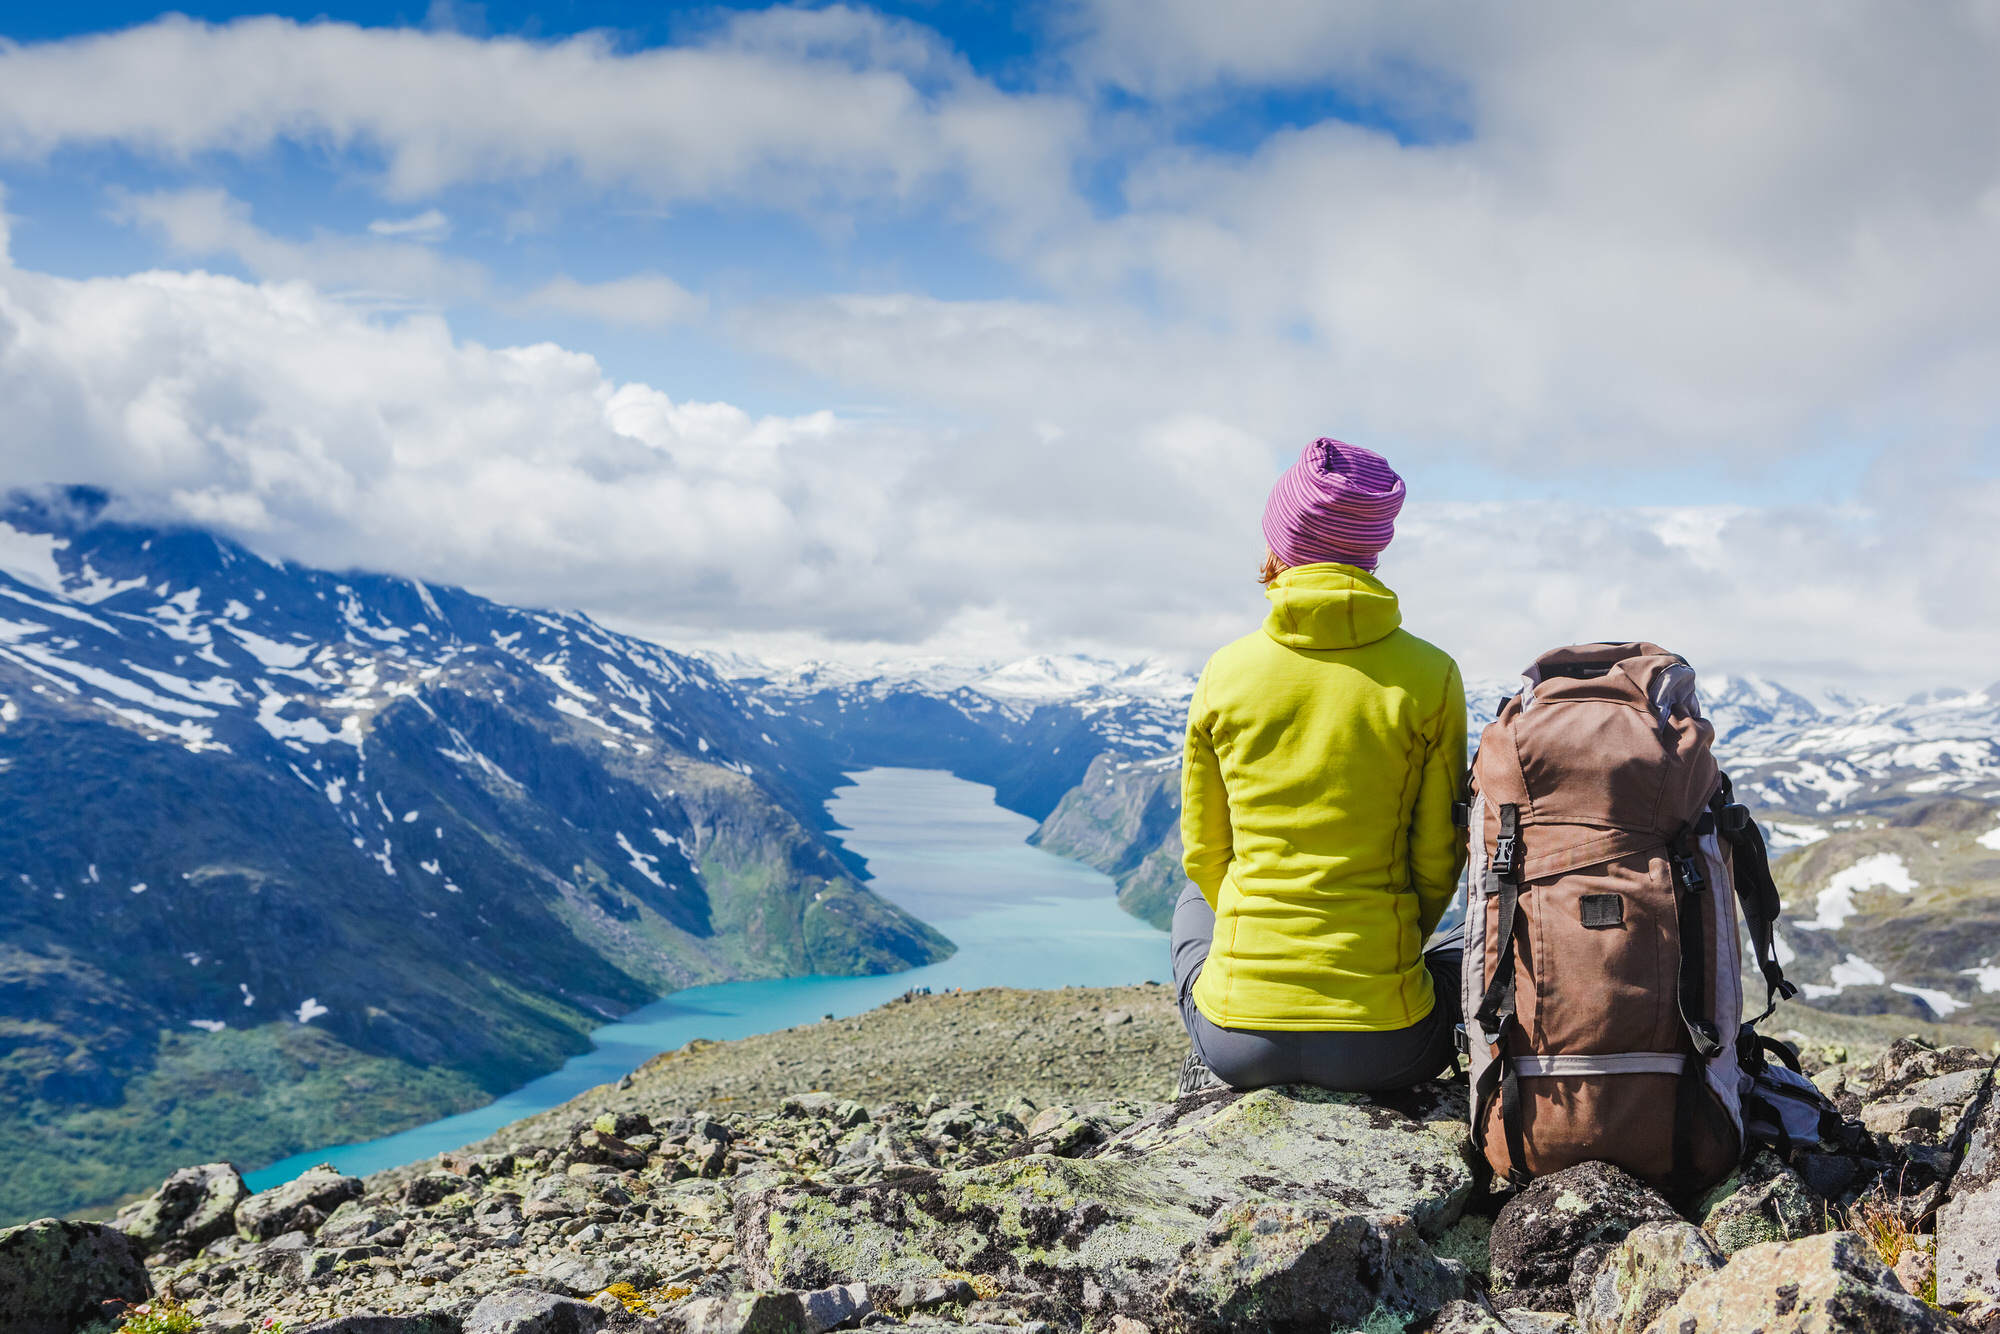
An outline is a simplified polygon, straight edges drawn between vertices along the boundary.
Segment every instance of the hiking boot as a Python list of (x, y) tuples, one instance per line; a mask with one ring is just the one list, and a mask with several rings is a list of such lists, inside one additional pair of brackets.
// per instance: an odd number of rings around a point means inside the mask
[(1191, 1051), (1183, 1062), (1178, 1079), (1176, 1097), (1181, 1098), (1206, 1091), (1228, 1087), (1228, 1085), (1213, 1073), (1196, 1053)]

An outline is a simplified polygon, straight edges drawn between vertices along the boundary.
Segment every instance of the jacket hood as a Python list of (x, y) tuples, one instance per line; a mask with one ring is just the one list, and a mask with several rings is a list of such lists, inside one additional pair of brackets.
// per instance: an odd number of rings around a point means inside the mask
[(1278, 644), (1294, 649), (1331, 650), (1355, 648), (1382, 639), (1400, 627), (1401, 619), (1398, 596), (1372, 575), (1350, 564), (1321, 563), (1288, 568), (1265, 589), (1271, 608), (1262, 628)]

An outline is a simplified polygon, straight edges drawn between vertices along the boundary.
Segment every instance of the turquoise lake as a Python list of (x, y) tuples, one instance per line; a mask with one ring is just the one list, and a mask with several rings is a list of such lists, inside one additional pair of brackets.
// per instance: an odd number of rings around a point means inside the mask
[(311, 1150), (245, 1175), (252, 1190), (269, 1189), (324, 1161), (357, 1176), (463, 1147), (520, 1118), (557, 1106), (587, 1089), (615, 1080), (656, 1054), (697, 1038), (732, 1039), (871, 1009), (911, 988), (1108, 986), (1170, 980), (1166, 935), (1118, 909), (1113, 882), (1099, 872), (1026, 844), (1037, 822), (996, 806), (993, 789), (937, 771), (880, 768), (853, 773), (827, 804), (841, 842), (867, 861), (872, 890), (935, 926), (959, 946), (956, 955), (937, 965), (879, 977), (810, 977), (720, 984), (682, 990), (593, 1032), (594, 1050), (484, 1107), (375, 1140)]

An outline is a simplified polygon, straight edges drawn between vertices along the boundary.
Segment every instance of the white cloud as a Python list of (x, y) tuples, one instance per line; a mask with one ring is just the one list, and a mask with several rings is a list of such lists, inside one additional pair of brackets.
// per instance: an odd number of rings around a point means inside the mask
[(369, 223), (368, 230), (374, 235), (386, 237), (407, 237), (417, 241), (435, 242), (445, 240), (452, 230), (449, 218), (439, 209), (431, 208), (411, 217), (399, 219), (377, 219)]
[[(681, 402), (645, 385), (612, 383), (591, 358), (549, 344), (499, 350), (456, 339), (439, 316), (377, 317), (297, 283), (252, 284), (203, 273), (76, 281), (0, 267), (0, 401), (9, 404), (8, 472), (11, 482), (94, 482), (132, 498), (129, 512), (219, 525), (265, 550), (335, 567), (382, 567), (530, 603), (585, 606), (626, 623), (714, 641), (854, 640), (959, 649), (1035, 647), (1164, 654), (1185, 665), (1258, 622), (1263, 606), (1252, 579), (1264, 489), (1289, 449), (1215, 418), (1138, 409), (1119, 432), (1038, 424), (945, 430), (906, 418), (752, 417), (729, 405)], [(2000, 559), (1962, 532), (1925, 536), (1948, 511), (1884, 491), (1897, 507), (1871, 514), (1763, 507), (1624, 509), (1576, 504), (1411, 502), (1382, 572), (1405, 596), (1409, 626), (1462, 656), (1470, 675), (1509, 672), (1550, 643), (1644, 634), (1711, 668), (1761, 666), (1787, 677), (1893, 682), (1976, 679), (2000, 648), (1994, 621), (1939, 614), (1927, 582), (2000, 583)], [(1940, 542), (1957, 542), (1966, 566), (1928, 574)]]
[[(600, 36), (546, 43), (258, 18), (215, 27), (172, 17), (117, 34), (0, 50), (0, 153), (31, 157), (109, 143), (172, 165), (306, 144), (401, 203), (368, 237), (274, 238), (228, 195), (197, 187), (128, 198), (122, 208), (190, 255), (235, 254), (265, 286), (173, 273), (77, 284), (9, 271), (0, 395), (10, 410), (10, 476), (107, 482), (313, 560), (372, 563), (678, 630), (1166, 651), (1185, 661), (1256, 621), (1257, 515), (1275, 468), (1323, 431), (1374, 445), (1457, 499), (1419, 485), (1383, 572), (1407, 594), (1410, 622), (1487, 674), (1512, 670), (1551, 642), (1644, 634), (1713, 667), (1887, 688), (1989, 679), (2000, 642), (2000, 484), (1993, 479), (2000, 413), (2000, 28), (1984, 6), (1463, 6), (1105, 0), (1060, 11), (1070, 41), (1016, 92), (978, 77), (925, 28), (840, 7), (734, 16), (686, 46), (625, 53)], [(703, 301), (658, 273), (497, 296), (489, 275), (444, 251), (444, 190), (555, 185), (576, 193), (796, 210), (832, 234), (886, 215), (957, 228), (1022, 277), (1019, 289), (964, 300), (893, 286), (720, 306), (713, 324), (746, 348), (889, 407), (881, 416), (762, 418), (611, 383), (590, 358), (552, 346), (496, 350), (454, 340), (441, 318), (372, 321), (322, 290), (386, 291), (645, 326), (701, 317)], [(1204, 121), (1232, 96), (1310, 92), (1329, 79), (1404, 135), (1333, 121), (1277, 133), (1247, 153), (1202, 148)]]
[(597, 283), (582, 283), (568, 277), (559, 277), (523, 298), (519, 305), (529, 309), (538, 308), (586, 316), (610, 325), (658, 326), (695, 320), (705, 313), (708, 302), (661, 274), (645, 273)]
[(572, 171), (589, 186), (628, 189), (661, 199), (745, 195), (801, 207), (820, 201), (907, 194), (952, 178), (986, 199), (1062, 174), (1064, 141), (1079, 124), (1074, 108), (1033, 97), (1004, 97), (978, 78), (927, 29), (837, 5), (817, 10), (782, 9), (735, 16), (698, 45), (620, 53), (608, 34), (591, 33), (552, 43), (264, 17), (211, 26), (175, 15), (122, 31), (0, 50), (0, 153), (39, 158), (66, 146), (111, 142), (178, 161), (213, 152), (256, 154), (285, 141), (382, 156), (385, 190), (413, 199), (453, 185)]
[[(464, 300), (482, 297), (490, 283), (480, 265), (442, 255), (429, 246), (408, 241), (363, 239), (322, 232), (305, 241), (290, 241), (265, 231), (252, 222), (250, 206), (215, 188), (194, 188), (119, 195), (113, 214), (120, 219), (157, 229), (174, 252), (197, 257), (235, 256), (257, 277), (304, 280), (323, 288), (363, 292), (396, 299)], [(414, 235), (423, 240), (419, 228), (401, 223), (395, 231), (376, 224), (369, 229), (378, 236)], [(433, 212), (408, 221), (414, 225), (437, 213)]]

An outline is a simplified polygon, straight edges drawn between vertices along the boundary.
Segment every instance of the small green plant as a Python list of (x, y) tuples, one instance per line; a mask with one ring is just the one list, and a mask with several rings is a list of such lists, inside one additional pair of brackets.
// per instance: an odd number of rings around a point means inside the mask
[[(1929, 1258), (1933, 1253), (1934, 1239), (1917, 1232), (1897, 1209), (1874, 1202), (1864, 1200), (1845, 1212), (1844, 1221), (1846, 1227), (1860, 1235), (1886, 1266), (1892, 1269), (1905, 1254), (1916, 1253)], [(1936, 1275), (1934, 1262), (1925, 1266), (1921, 1291), (1912, 1294), (1932, 1307), (1936, 1305)]]
[(134, 1305), (128, 1303), (119, 1328), (119, 1334), (194, 1334), (199, 1328), (199, 1321), (183, 1304), (171, 1298), (158, 1298), (151, 1301)]

